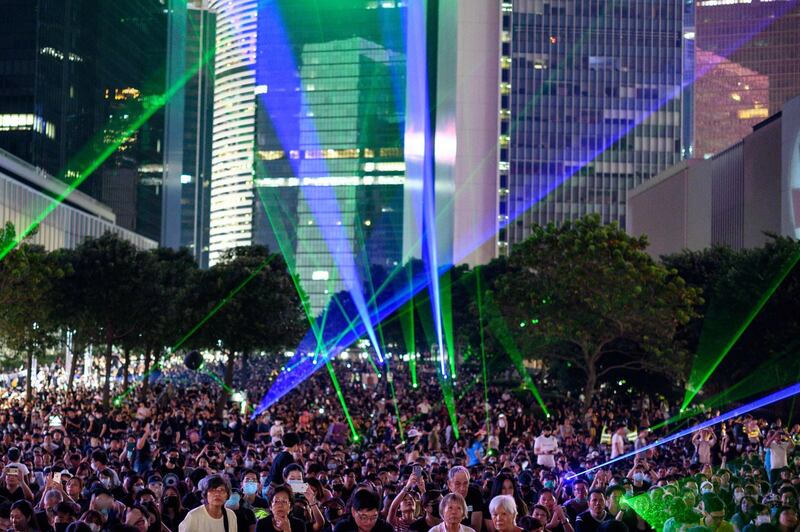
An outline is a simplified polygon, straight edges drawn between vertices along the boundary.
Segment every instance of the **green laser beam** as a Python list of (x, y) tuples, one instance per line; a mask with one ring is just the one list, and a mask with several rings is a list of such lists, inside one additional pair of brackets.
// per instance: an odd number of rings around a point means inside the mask
[(326, 367), (335, 389), (340, 402), (343, 407), (351, 432), (354, 441), (359, 441), (359, 437), (351, 417), (347, 409), (344, 397), (340, 385), (330, 361), (326, 361)]
[[(98, 168), (125, 142), (157, 112), (210, 60), (215, 56), (215, 49), (211, 49), (196, 66), (189, 70), (170, 88), (162, 95), (143, 98), (144, 112), (130, 119), (119, 134), (115, 136), (110, 143), (105, 144), (103, 135), (92, 145), (82, 151), (94, 152), (97, 148), (96, 143), (102, 143), (103, 146), (98, 155), (67, 186), (62, 193), (55, 198), (35, 217), (33, 221), (12, 240), (0, 250), (0, 260), (2, 260), (41, 224), (47, 216), (55, 210), (64, 200)], [(62, 181), (67, 172), (63, 172), (61, 176)]]
[[(212, 308), (212, 309), (175, 344), (153, 363), (153, 367), (142, 376), (142, 380), (146, 379), (153, 373), (159, 369), (161, 362), (175, 352), (206, 323), (215, 315), (268, 265), (277, 255), (273, 253), (264, 261), (249, 275)], [(116, 406), (135, 389), (137, 385), (131, 385), (123, 392), (115, 397), (114, 402)]]
[(711, 365), (698, 382), (691, 384), (687, 387), (686, 393), (680, 410), (685, 410), (697, 394), (739, 339), (744, 333), (755, 318), (771, 298), (788, 275), (794, 268), (800, 259), (800, 251), (791, 256), (783, 269), (768, 288), (759, 298), (756, 303), (750, 310), (743, 321), (724, 345), (722, 349)]

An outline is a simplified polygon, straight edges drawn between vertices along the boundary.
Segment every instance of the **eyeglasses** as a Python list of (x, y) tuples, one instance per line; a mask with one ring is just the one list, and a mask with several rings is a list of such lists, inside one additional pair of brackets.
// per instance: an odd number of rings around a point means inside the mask
[(369, 514), (361, 512), (356, 512), (356, 516), (360, 519), (364, 521), (376, 521), (378, 518), (378, 513), (371, 513)]

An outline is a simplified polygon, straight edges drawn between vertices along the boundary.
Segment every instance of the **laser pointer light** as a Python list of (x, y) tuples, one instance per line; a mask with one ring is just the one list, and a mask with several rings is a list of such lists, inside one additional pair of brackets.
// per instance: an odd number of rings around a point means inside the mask
[(606, 467), (611, 464), (631, 457), (643, 452), (676, 440), (692, 433), (712, 426), (732, 418), (737, 417), (757, 409), (771, 404), (795, 395), (800, 394), (800, 383), (796, 383), (791, 386), (711, 419), (645, 446), (637, 450), (627, 453), (579, 473), (568, 475), (566, 480), (571, 480), (587, 473)]

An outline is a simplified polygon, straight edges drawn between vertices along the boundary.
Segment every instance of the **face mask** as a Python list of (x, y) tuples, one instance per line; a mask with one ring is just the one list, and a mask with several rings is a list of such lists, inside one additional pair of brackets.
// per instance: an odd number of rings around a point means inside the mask
[(133, 487), (134, 493), (138, 493), (144, 489), (144, 486), (140, 485), (134, 485)]
[(112, 484), (112, 479), (110, 478), (105, 477), (101, 479), (101, 483), (107, 488), (110, 489)]
[(755, 525), (758, 526), (762, 524), (767, 524), (771, 522), (770, 516), (768, 515), (757, 515), (755, 519)]
[(550, 480), (543, 482), (543, 487), (545, 488), (552, 489), (554, 486), (554, 482)]
[(257, 494), (256, 493), (258, 488), (258, 484), (255, 482), (249, 481), (244, 483), (243, 488), (244, 494), (249, 496)]
[(66, 532), (68, 525), (69, 527), (69, 523), (55, 523), (54, 528), (55, 532)]
[(230, 496), (230, 498), (226, 501), (225, 506), (232, 509), (236, 508), (238, 506), (240, 499), (240, 495), (237, 493), (235, 493)]
[(702, 494), (707, 494), (712, 493), (715, 491), (711, 488), (705, 488), (701, 489), (701, 491)]
[(644, 480), (644, 474), (642, 473), (637, 473), (639, 472), (635, 473), (634, 473), (633, 477), (634, 481), (640, 482)]
[(581, 503), (586, 501), (586, 498), (584, 497), (580, 497), (576, 496), (575, 499), (577, 502), (581, 502)]
[(734, 493), (733, 497), (735, 502), (738, 503), (743, 499), (744, 495), (744, 493), (742, 493), (736, 492), (738, 493)]
[(249, 469), (253, 467), (255, 465), (255, 461), (250, 459), (246, 460), (245, 459), (244, 464), (245, 468)]
[(99, 524), (91, 523), (88, 525), (92, 532), (98, 532), (102, 529), (101, 528)]
[(189, 453), (190, 449), (189, 447), (181, 447), (180, 449), (183, 454), (185, 454)]

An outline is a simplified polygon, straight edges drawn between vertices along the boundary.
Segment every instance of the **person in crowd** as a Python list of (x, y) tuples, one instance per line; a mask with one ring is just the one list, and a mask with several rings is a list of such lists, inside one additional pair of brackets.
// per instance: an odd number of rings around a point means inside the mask
[(473, 528), (464, 525), (463, 522), (466, 518), (467, 512), (467, 504), (465, 499), (459, 493), (453, 492), (444, 496), (439, 506), (439, 510), (443, 520), (441, 523), (431, 528), (429, 532), (476, 532)]
[(214, 474), (204, 478), (200, 485), (203, 501), (202, 505), (188, 512), (185, 518), (179, 525), (179, 532), (233, 532), (238, 529), (236, 513), (224, 506), (231, 493), (231, 485), (224, 476)]
[(607, 511), (605, 493), (600, 489), (593, 489), (588, 496), (588, 509), (580, 513), (575, 520), (576, 524), (575, 528), (576, 532), (596, 532), (604, 521), (611, 520), (615, 518)]
[(304, 532), (308, 529), (306, 523), (302, 520), (298, 519), (290, 514), (294, 504), (295, 497), (290, 487), (286, 485), (277, 485), (272, 492), (270, 503), (271, 515), (259, 520), (256, 528), (256, 532)]
[(38, 531), (39, 529), (36, 525), (36, 521), (34, 517), (34, 513), (33, 506), (26, 500), (18, 500), (11, 505), (10, 514), (10, 521), (12, 528), (15, 532), (21, 532)]
[(511, 495), (497, 495), (490, 500), (489, 507), (489, 511), (494, 528), (496, 532), (522, 532), (522, 529), (516, 525), (517, 517), (518, 513), (515, 498)]

